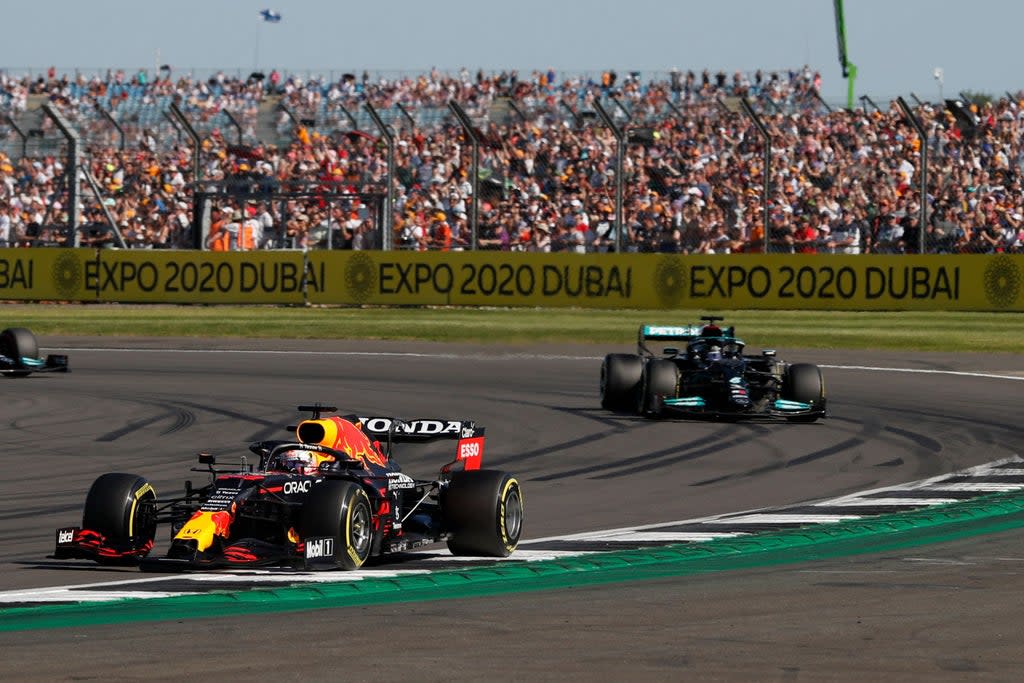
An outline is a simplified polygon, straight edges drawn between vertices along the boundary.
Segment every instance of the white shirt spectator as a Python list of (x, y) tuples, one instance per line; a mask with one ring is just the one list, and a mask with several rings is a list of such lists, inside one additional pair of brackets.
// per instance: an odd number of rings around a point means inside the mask
[(861, 231), (856, 221), (847, 222), (841, 221), (832, 231), (828, 241), (834, 244), (834, 253), (847, 254), (860, 254)]
[(7, 207), (0, 210), (0, 248), (4, 248), (10, 246), (11, 236), (11, 230), (12, 226)]

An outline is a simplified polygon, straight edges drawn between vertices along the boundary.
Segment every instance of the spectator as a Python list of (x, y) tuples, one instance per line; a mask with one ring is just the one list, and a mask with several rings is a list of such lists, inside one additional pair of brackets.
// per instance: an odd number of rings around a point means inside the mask
[(795, 235), (795, 230), (790, 222), (786, 213), (780, 211), (772, 214), (769, 229), (768, 239), (769, 243), (769, 252), (778, 253), (794, 253)]
[(829, 235), (825, 237), (824, 242), (825, 250), (830, 253), (851, 254), (861, 254), (862, 225), (857, 216), (858, 211), (851, 206), (847, 206), (843, 212), (842, 218)]
[(0, 248), (5, 248), (12, 245), (12, 222), (10, 216), (10, 207), (5, 203), (0, 203)]
[(452, 241), (453, 237), (451, 227), (448, 222), (446, 212), (440, 211), (435, 214), (430, 230), (430, 246), (434, 249), (441, 251), (450, 251), (452, 246)]
[[(108, 207), (117, 224), (143, 216), (144, 236), (161, 246), (190, 247), (193, 176), (190, 148), (142, 120), (176, 100), (203, 135), (201, 156), (202, 190), (235, 186), (263, 192), (317, 188), (328, 193), (382, 192), (391, 182), (398, 186), (401, 212), (446, 212), (458, 245), (458, 212), (468, 211), (468, 160), (459, 129), (443, 116), (423, 124), (453, 96), (479, 121), (498, 97), (517, 100), (524, 117), (488, 124), (482, 132), (496, 143), (481, 146), (480, 171), (494, 191), (489, 209), (504, 217), (520, 209), (520, 218), (564, 223), (573, 251), (580, 248), (573, 230), (584, 233), (584, 249), (607, 250), (614, 244), (609, 197), (616, 180), (615, 140), (602, 127), (564, 125), (564, 101), (585, 114), (594, 98), (613, 93), (631, 108), (634, 126), (651, 132), (625, 148), (621, 163), (624, 187), (623, 241), (628, 250), (661, 250), (667, 221), (679, 230), (684, 252), (718, 251), (709, 241), (738, 231), (745, 251), (763, 250), (757, 197), (766, 180), (782, 191), (774, 202), (792, 231), (801, 215), (828, 213), (833, 240), (849, 204), (858, 211), (857, 222), (893, 213), (903, 220), (914, 202), (936, 202), (925, 210), (946, 220), (927, 224), (926, 249), (1007, 249), (1021, 229), (1006, 218), (1024, 210), (1024, 198), (1017, 170), (1024, 155), (1024, 121), (1017, 96), (993, 101), (981, 107), (979, 124), (970, 136), (944, 110), (923, 104), (915, 112), (928, 131), (927, 141), (918, 140), (894, 104), (880, 111), (825, 111), (816, 98), (821, 76), (808, 69), (728, 75), (718, 70), (678, 72), (642, 82), (638, 74), (616, 79), (609, 71), (600, 81), (541, 72), (521, 76), (429, 73), (407, 78), (342, 78), (335, 82), (284, 75), (251, 81), (218, 73), (213, 79), (170, 78), (170, 73), (61, 77), (36, 81), (0, 73), (0, 111), (16, 114), (24, 110), (29, 92), (50, 97), (87, 139), (83, 163), (115, 204)], [(67, 202), (61, 160), (51, 157), (13, 160), (0, 154), (0, 202), (8, 203), (12, 239), (56, 222)], [(370, 135), (334, 132), (346, 111), (358, 111), (365, 101), (383, 109), (402, 102), (421, 113), (416, 129), (398, 131), (395, 179), (387, 178), (383, 151)], [(257, 214), (263, 237), (257, 246), (280, 246), (265, 218), (297, 237), (296, 215), (305, 214), (318, 237), (312, 246), (352, 246), (341, 225), (353, 234), (367, 215), (342, 221), (309, 199), (282, 209), (269, 205)], [(299, 118), (318, 122), (295, 129), (286, 115), (276, 132), (294, 137), (279, 150), (271, 145), (227, 145), (215, 122), (221, 111), (233, 112), (251, 142), (262, 100), (272, 92)], [(746, 96), (760, 106), (782, 164), (773, 164), (771, 179), (761, 176), (759, 140), (746, 119), (716, 106), (722, 96)], [(921, 142), (932, 151), (928, 190), (919, 198), (912, 187)], [(111, 128), (96, 112), (96, 104), (115, 111), (131, 144), (123, 151), (115, 147)], [(950, 228), (939, 204), (970, 215), (969, 225)], [(859, 225), (868, 250), (886, 222)], [(522, 225), (503, 225), (510, 249), (516, 244)], [(990, 213), (994, 205), (1005, 209), (999, 218), (980, 221), (974, 212)], [(904, 225), (904, 243), (911, 251), (917, 242), (910, 224)], [(665, 117), (666, 103), (673, 103), (683, 115)], [(797, 245), (773, 243), (769, 249), (789, 251)], [(944, 233), (964, 229), (963, 240)]]
[(550, 233), (550, 226), (545, 222), (541, 221), (536, 224), (531, 232), (529, 241), (525, 246), (525, 251), (538, 252), (548, 252), (552, 251), (552, 245)]
[[(810, 216), (802, 216), (799, 222), (799, 225), (793, 236), (793, 243), (796, 253), (816, 253), (818, 250), (819, 236), (819, 228), (816, 227)], [(831, 231), (827, 221), (827, 213), (822, 212), (826, 219), (821, 221), (821, 230), (826, 236)]]
[(883, 254), (895, 254), (904, 252), (904, 244), (903, 237), (904, 231), (899, 218), (894, 212), (883, 216), (883, 221), (874, 241), (872, 249), (874, 253)]
[(919, 245), (921, 237), (919, 215), (917, 207), (909, 207), (905, 216), (900, 222), (903, 232), (902, 238), (903, 244), (903, 249), (905, 253), (920, 253)]
[[(78, 245), (84, 247), (107, 248), (117, 245), (113, 228), (106, 221), (102, 211), (95, 211), (90, 214), (90, 220), (81, 226), (79, 232)], [(38, 238), (38, 226), (37, 224), (34, 237)]]

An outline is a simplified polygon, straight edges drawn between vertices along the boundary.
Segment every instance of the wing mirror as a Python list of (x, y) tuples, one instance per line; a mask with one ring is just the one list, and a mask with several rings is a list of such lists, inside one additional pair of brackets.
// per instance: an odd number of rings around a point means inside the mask
[(766, 349), (762, 351), (762, 355), (766, 357), (775, 357), (776, 355), (776, 350), (772, 349)]
[(197, 454), (199, 463), (211, 466), (215, 465), (215, 456), (211, 453), (205, 452), (201, 452)]
[(675, 347), (665, 347), (662, 352), (666, 355), (670, 355), (674, 356), (679, 354), (679, 349)]

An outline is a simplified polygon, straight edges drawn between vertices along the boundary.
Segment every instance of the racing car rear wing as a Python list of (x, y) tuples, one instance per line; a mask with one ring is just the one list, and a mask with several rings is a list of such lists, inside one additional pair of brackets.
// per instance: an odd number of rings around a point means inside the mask
[(703, 327), (697, 325), (675, 326), (644, 325), (639, 328), (639, 342), (642, 343), (646, 341), (682, 341), (687, 342), (699, 336)]
[[(426, 443), (438, 440), (458, 440), (456, 459), (442, 468), (445, 473), (461, 469), (479, 469), (483, 457), (485, 429), (470, 420), (453, 420), (429, 418), (403, 419), (391, 416), (368, 416), (350, 414), (339, 417), (354, 424), (370, 438), (384, 444), (387, 457), (391, 458), (391, 446), (396, 443)], [(313, 412), (313, 420), (319, 420), (324, 413), (337, 411), (336, 407), (317, 404), (310, 406), (299, 406), (297, 410)], [(296, 426), (288, 426), (288, 431), (295, 432)]]
[[(641, 354), (657, 355), (647, 345), (647, 341), (670, 341), (688, 343), (702, 337), (703, 325), (668, 326), (664, 325), (643, 325), (639, 328), (638, 337), (638, 349)], [(727, 327), (722, 332), (722, 339), (734, 337), (734, 327)], [(723, 320), (717, 316), (706, 316), (701, 319), (710, 324)]]
[(360, 424), (364, 432), (369, 436), (387, 441), (389, 452), (391, 443), (422, 443), (445, 439), (458, 440), (455, 460), (443, 466), (441, 470), (445, 475), (461, 469), (468, 470), (480, 469), (484, 450), (485, 438), (485, 429), (468, 420), (419, 419), (405, 420), (394, 417), (375, 416), (370, 417), (352, 415), (345, 418)]
[(390, 437), (395, 443), (421, 443), (444, 439), (459, 439), (482, 435), (485, 429), (476, 426), (475, 421), (432, 419), (417, 419), (407, 420), (394, 417), (349, 415), (344, 418), (362, 425), (363, 431), (372, 437)]
[(669, 341), (687, 343), (700, 337), (702, 327), (698, 325), (672, 326), (654, 325), (644, 325), (639, 328), (638, 341), (638, 354), (643, 355), (654, 356), (659, 355), (647, 346), (647, 341)]

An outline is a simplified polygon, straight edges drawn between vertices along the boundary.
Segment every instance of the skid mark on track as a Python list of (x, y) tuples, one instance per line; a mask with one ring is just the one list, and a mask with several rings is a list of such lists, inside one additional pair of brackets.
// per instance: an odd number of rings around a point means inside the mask
[(943, 447), (940, 442), (925, 435), (920, 433), (891, 426), (886, 426), (885, 430), (889, 432), (906, 438), (921, 447), (934, 453), (939, 453), (943, 451)]
[(96, 437), (95, 442), (112, 442), (173, 417), (173, 424), (159, 433), (163, 436), (183, 429), (194, 422), (194, 415), (187, 411), (173, 410), (131, 422), (118, 429), (107, 432)]
[(864, 443), (863, 439), (855, 437), (816, 451), (781, 462), (772, 463), (741, 473), (725, 475), (695, 482), (692, 486), (703, 486), (720, 483), (720, 482), (748, 478), (775, 471), (801, 465), (834, 455), (846, 452)]
[(648, 469), (653, 460), (664, 456), (693, 450), (712, 444), (721, 444), (725, 434), (732, 433), (732, 429), (720, 429), (714, 433), (689, 442), (663, 449), (644, 453), (610, 463), (606, 463), (580, 467), (531, 478), (531, 481), (552, 481), (571, 477), (589, 475), (613, 469), (626, 468), (630, 471), (635, 472), (637, 468)]

